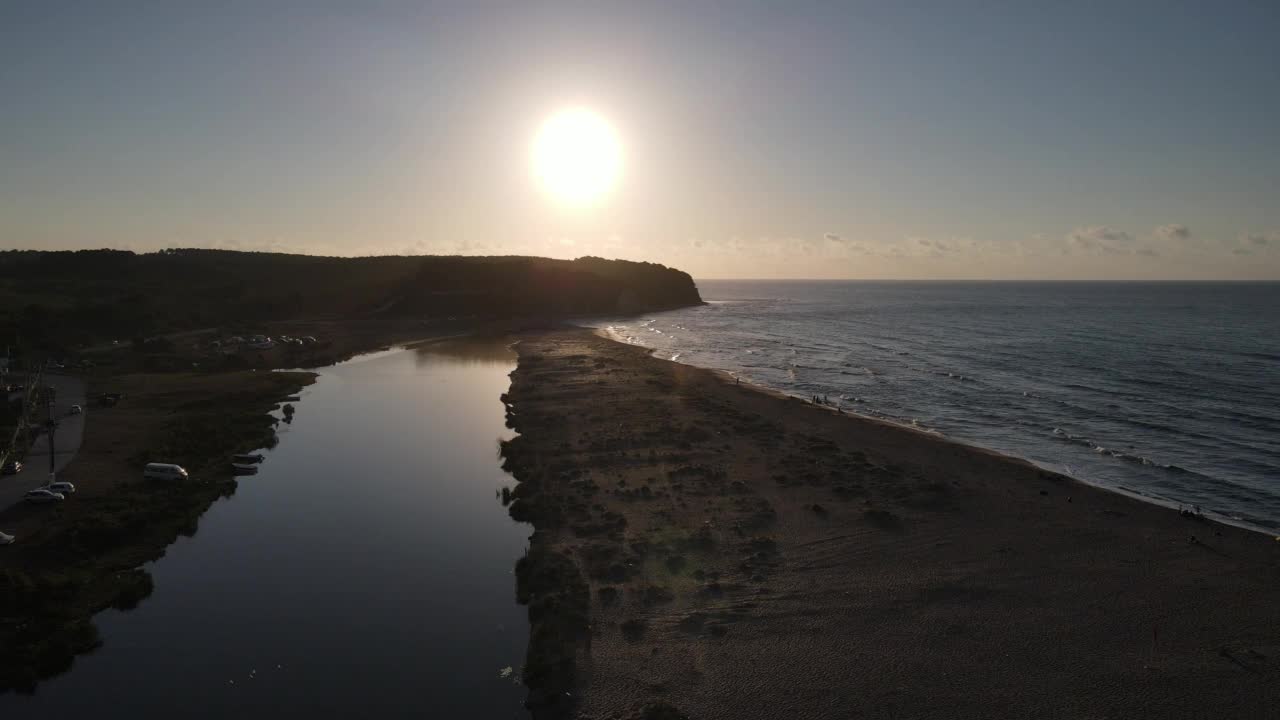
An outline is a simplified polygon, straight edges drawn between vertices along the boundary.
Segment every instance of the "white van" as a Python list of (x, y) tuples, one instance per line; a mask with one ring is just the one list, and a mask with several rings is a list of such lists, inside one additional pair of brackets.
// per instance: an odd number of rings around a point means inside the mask
[(177, 480), (184, 480), (188, 478), (188, 472), (180, 466), (175, 464), (159, 463), (148, 463), (145, 468), (143, 474), (144, 479)]

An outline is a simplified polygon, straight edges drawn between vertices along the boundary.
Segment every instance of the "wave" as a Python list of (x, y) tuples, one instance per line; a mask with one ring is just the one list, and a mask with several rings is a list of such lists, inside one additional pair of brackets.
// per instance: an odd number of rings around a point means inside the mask
[(1055, 439), (1091, 449), (1096, 453), (1134, 464), (1163, 470), (1182, 475), (1189, 475), (1210, 480), (1217, 480), (1210, 476), (1170, 463), (1162, 463), (1140, 454), (1106, 447), (1082, 436), (1073, 435), (1059, 426), (1052, 429), (1051, 434)]
[(1270, 361), (1280, 362), (1280, 354), (1264, 352), (1256, 352), (1244, 351), (1235, 353), (1237, 356)]
[[(1274, 326), (1265, 318), (1230, 316), (1242, 332), (1212, 336), (1214, 317), (1173, 315), (1162, 288), (1092, 289), (1086, 298), (1071, 286), (1040, 287), (1035, 303), (1003, 286), (943, 286), (723, 283), (735, 302), (642, 318), (616, 318), (614, 331), (625, 341), (657, 348), (659, 356), (755, 375), (755, 382), (791, 393), (824, 393), (868, 416), (912, 427), (912, 417), (924, 418), (939, 431), (962, 440), (1058, 465), (1077, 464), (1091, 482), (1195, 499), (1201, 506), (1219, 505), (1233, 515), (1256, 514), (1280, 525), (1280, 491), (1273, 498), (1266, 489), (1280, 467), (1280, 391), (1275, 382), (1280, 346), (1269, 338)], [(1129, 318), (1119, 325), (1104, 320), (1106, 313), (1081, 318), (1079, 307), (1108, 308), (1113, 300)], [(1113, 295), (1100, 306), (1097, 292)], [(713, 283), (703, 294), (716, 299)]]

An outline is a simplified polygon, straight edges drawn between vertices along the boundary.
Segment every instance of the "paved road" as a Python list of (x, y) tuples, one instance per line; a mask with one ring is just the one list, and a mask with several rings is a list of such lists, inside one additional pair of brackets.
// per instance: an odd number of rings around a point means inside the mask
[[(84, 380), (71, 376), (50, 374), (45, 376), (45, 384), (56, 387), (56, 401), (54, 407), (54, 417), (60, 421), (55, 438), (54, 472), (62, 469), (73, 459), (81, 444), (85, 419), (92, 410), (86, 403)], [(31, 450), (23, 461), (23, 468), (20, 473), (10, 476), (0, 476), (0, 509), (6, 508), (16, 502), (20, 502), (24, 493), (47, 482), (49, 475), (49, 450), (47, 433), (42, 433), (33, 444)], [(80, 404), (84, 409), (86, 414), (70, 415), (70, 406), (74, 404)]]

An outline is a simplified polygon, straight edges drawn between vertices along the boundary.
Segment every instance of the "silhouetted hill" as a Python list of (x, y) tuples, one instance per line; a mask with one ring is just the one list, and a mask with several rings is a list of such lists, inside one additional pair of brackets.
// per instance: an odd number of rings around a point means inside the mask
[(685, 306), (702, 302), (689, 274), (655, 264), (605, 260), (591, 257), (568, 261), (529, 257), (438, 257), (422, 263), (414, 283), (409, 284), (395, 305), (400, 312), (418, 313), (479, 314), (483, 316), (560, 316), (611, 313), (629, 313)]
[(178, 249), (146, 254), (111, 250), (64, 252), (0, 251), (0, 343), (21, 343), (28, 346), (63, 346), (233, 324), (299, 318), (339, 318), (362, 314), (430, 316), (466, 315), (484, 318), (541, 317), (639, 312), (685, 306), (702, 302), (689, 274), (656, 264), (586, 258), (570, 261), (530, 257), (401, 256), (345, 258), (190, 249)]

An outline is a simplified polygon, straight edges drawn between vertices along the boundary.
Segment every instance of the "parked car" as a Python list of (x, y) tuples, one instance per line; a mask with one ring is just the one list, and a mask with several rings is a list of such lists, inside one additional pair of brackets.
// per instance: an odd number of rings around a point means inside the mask
[(52, 492), (64, 495), (74, 494), (76, 491), (74, 484), (64, 481), (57, 481), (46, 484), (43, 488)]
[(188, 472), (180, 466), (175, 464), (161, 463), (148, 463), (145, 468), (143, 474), (144, 479), (173, 480), (186, 480), (189, 476)]
[(48, 490), (44, 488), (37, 488), (27, 492), (24, 496), (25, 501), (35, 504), (44, 504), (58, 502), (65, 500), (65, 495)]
[(15, 540), (14, 535), (9, 535), (3, 532), (0, 532), (0, 545), (5, 545), (12, 544)]
[(20, 461), (14, 460), (6, 463), (0, 469), (0, 474), (7, 475), (14, 475), (18, 473), (22, 470), (23, 465)]
[(235, 454), (232, 458), (233, 463), (246, 464), (260, 463), (265, 459), (263, 454), (259, 453), (246, 453), (244, 454)]
[(83, 413), (83, 409), (81, 405), (77, 404), (73, 404), (70, 408), (70, 414), (75, 415)]

